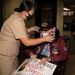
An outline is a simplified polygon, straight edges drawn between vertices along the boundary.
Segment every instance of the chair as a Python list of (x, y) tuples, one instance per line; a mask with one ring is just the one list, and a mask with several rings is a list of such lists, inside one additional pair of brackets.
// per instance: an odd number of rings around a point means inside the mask
[[(70, 40), (68, 36), (62, 36), (63, 39), (65, 44), (66, 44), (67, 50), (69, 50), (70, 44)], [(61, 74), (59, 75), (64, 75), (65, 71), (66, 64), (67, 60), (65, 61), (63, 61), (61, 68), (60, 72), (61, 70)]]
[(70, 44), (70, 40), (68, 36), (62, 36), (62, 38), (63, 38), (68, 50), (69, 50)]

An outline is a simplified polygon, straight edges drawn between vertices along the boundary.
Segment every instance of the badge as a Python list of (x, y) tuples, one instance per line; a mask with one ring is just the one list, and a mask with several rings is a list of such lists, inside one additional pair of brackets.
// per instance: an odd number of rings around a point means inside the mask
[(59, 47), (58, 49), (57, 44), (53, 44), (52, 54), (53, 53), (54, 54), (58, 54)]
[(52, 49), (53, 54), (58, 54), (58, 47), (57, 49), (56, 47)]

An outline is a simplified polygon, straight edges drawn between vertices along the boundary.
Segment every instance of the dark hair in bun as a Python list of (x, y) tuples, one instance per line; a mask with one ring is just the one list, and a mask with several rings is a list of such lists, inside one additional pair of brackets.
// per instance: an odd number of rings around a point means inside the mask
[(26, 0), (22, 1), (22, 2), (19, 7), (20, 8), (16, 8), (13, 10), (19, 12), (26, 11), (30, 11), (34, 6), (34, 4), (28, 0)]

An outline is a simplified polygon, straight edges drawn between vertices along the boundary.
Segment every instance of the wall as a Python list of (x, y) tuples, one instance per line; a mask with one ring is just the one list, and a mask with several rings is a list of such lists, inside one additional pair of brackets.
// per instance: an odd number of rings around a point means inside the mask
[(73, 16), (64, 16), (64, 22), (71, 23), (73, 18), (75, 17)]
[(56, 24), (58, 30), (59, 28), (60, 34), (61, 35), (63, 35), (63, 11), (64, 3), (62, 1), (58, 0), (57, 1), (57, 17), (56, 21), (57, 19)]
[(4, 21), (14, 12), (14, 8), (18, 7), (22, 0), (4, 0), (2, 1), (3, 5), (2, 3), (3, 7), (3, 21)]

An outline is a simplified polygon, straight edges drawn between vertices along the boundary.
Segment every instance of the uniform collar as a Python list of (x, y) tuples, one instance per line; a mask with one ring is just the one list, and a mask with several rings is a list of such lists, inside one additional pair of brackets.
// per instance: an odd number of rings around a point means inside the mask
[(22, 20), (23, 18), (21, 16), (19, 12), (15, 12), (15, 14), (17, 14)]

